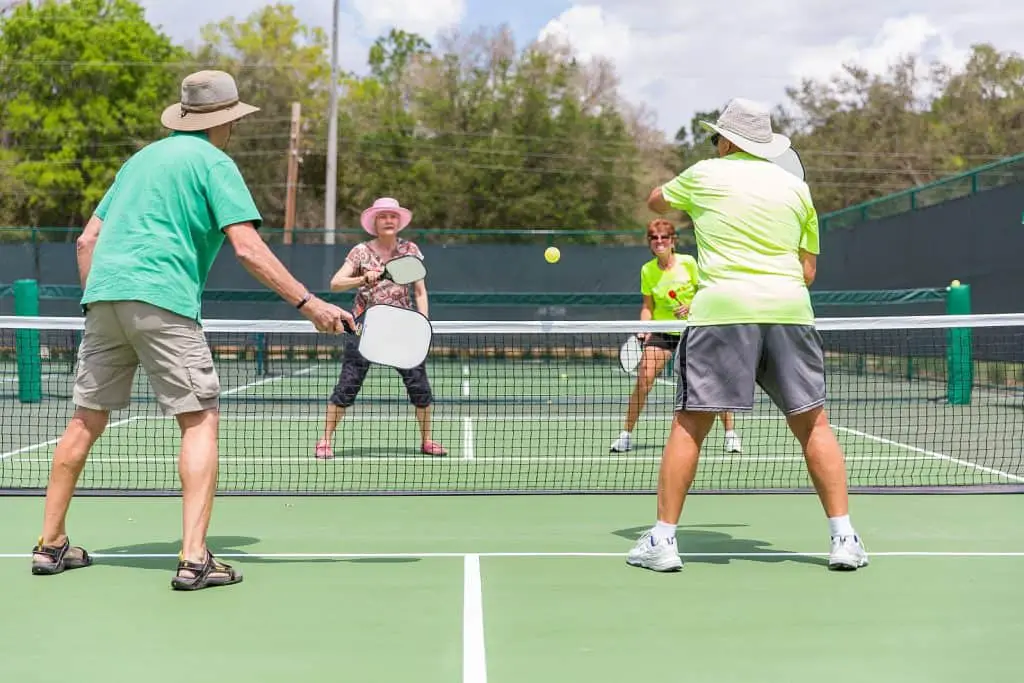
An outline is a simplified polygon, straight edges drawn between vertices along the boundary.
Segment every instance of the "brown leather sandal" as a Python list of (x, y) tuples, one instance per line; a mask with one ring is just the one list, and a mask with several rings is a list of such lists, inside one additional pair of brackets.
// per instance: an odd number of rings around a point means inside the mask
[[(61, 546), (51, 545), (43, 545), (43, 540), (41, 536), (33, 549), (32, 574), (37, 575), (52, 575), (61, 573), (66, 570), (81, 568), (89, 566), (93, 563), (92, 558), (84, 548), (76, 546), (71, 546), (68, 537)], [(39, 559), (35, 555), (44, 555), (47, 559)]]
[[(204, 563), (196, 563), (187, 561), (179, 556), (177, 572), (171, 582), (173, 589), (191, 591), (209, 587), (226, 586), (241, 582), (243, 577), (241, 570), (215, 559), (208, 549)], [(181, 576), (182, 571), (192, 572), (192, 576)]]

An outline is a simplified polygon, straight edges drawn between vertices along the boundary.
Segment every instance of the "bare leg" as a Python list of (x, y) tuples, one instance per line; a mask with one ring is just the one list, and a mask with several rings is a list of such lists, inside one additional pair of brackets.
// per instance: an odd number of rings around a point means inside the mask
[(322, 440), (330, 444), (338, 425), (345, 415), (346, 409), (329, 402), (325, 419), (325, 425)]
[(657, 347), (646, 347), (643, 352), (636, 382), (629, 401), (624, 428), (625, 432), (632, 432), (645, 405), (648, 395), (654, 384), (658, 375), (663, 369), (668, 360), (671, 356), (671, 352)]
[(733, 414), (730, 412), (724, 412), (720, 414), (720, 415), (723, 426), (726, 432), (734, 431), (735, 423)]
[(66, 531), (66, 516), (80, 475), (83, 469), (92, 446), (105, 430), (109, 415), (108, 411), (97, 411), (78, 407), (54, 451), (53, 462), (45, 501), (42, 540), (42, 545), (62, 545), (67, 536)]
[(431, 431), (430, 408), (428, 407), (421, 408), (417, 407), (415, 411), (416, 418), (419, 424), (421, 435), (421, 443), (425, 444), (431, 440)]
[(183, 537), (182, 550), (185, 561), (200, 563), (205, 562), (207, 549), (206, 540), (216, 488), (218, 472), (218, 435), (219, 415), (216, 409), (177, 415), (182, 434), (179, 461), (179, 474), (182, 486), (183, 514)]
[(695, 477), (701, 446), (712, 426), (715, 418), (714, 413), (680, 411), (675, 414), (668, 440), (664, 448), (658, 484), (658, 521), (666, 524), (677, 525), (683, 508), (685, 497)]
[(791, 430), (801, 444), (809, 473), (826, 514), (830, 518), (848, 515), (848, 493), (844, 457), (840, 446), (829, 424), (825, 410), (821, 407), (801, 414), (789, 416), (787, 420)]

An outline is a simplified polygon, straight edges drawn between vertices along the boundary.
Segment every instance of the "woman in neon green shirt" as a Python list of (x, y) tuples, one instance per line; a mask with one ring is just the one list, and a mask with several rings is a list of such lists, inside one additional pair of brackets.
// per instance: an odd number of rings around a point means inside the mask
[[(655, 219), (647, 226), (647, 239), (654, 257), (641, 268), (641, 290), (643, 301), (640, 317), (641, 321), (687, 319), (689, 306), (696, 292), (698, 279), (696, 259), (688, 255), (674, 253), (675, 226), (665, 219)], [(611, 446), (611, 452), (624, 452), (632, 449), (632, 432), (657, 378), (678, 347), (680, 337), (678, 333), (653, 332), (638, 335), (643, 347), (636, 383), (630, 398), (623, 430)], [(732, 413), (721, 413), (721, 417), (725, 431), (725, 447), (727, 452), (741, 453), (741, 441), (734, 429), (734, 419)]]

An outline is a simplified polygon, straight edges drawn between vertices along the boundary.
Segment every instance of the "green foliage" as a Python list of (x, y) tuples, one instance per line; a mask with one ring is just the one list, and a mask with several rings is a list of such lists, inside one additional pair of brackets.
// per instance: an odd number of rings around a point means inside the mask
[(350, 87), (341, 121), (352, 146), (345, 154), (346, 202), (339, 207), (345, 223), (354, 224), (358, 211), (376, 196), (392, 194), (415, 208), (417, 224), (434, 228), (629, 228), (637, 223), (632, 211), (638, 189), (635, 180), (637, 154), (626, 126), (608, 92), (589, 92), (588, 76), (568, 54), (539, 44), (518, 50), (510, 34), (502, 29), (449, 40), (443, 48), (429, 52), (427, 43), (394, 33), (371, 49), (374, 74)]
[[(209, 68), (224, 70), (235, 77), (242, 99), (260, 108), (259, 112), (241, 121), (233, 135), (228, 151), (237, 162), (268, 225), (283, 226), (286, 197), (286, 183), (292, 103), (300, 103), (303, 126), (301, 149), (305, 158), (324, 153), (330, 76), (330, 65), (325, 56), (329, 47), (329, 37), (322, 29), (305, 26), (296, 16), (292, 5), (282, 3), (261, 8), (243, 21), (228, 19), (202, 28), (202, 43), (196, 52), (195, 61)], [(310, 176), (308, 164), (300, 169), (302, 187), (299, 192), (296, 222), (300, 225), (322, 225), (322, 193), (314, 188), (323, 186), (323, 168), (316, 179)]]
[[(395, 29), (377, 39), (367, 53), (368, 75), (340, 74), (336, 84), (330, 84), (329, 39), (323, 30), (302, 24), (290, 3), (271, 4), (240, 20), (229, 18), (202, 28), (200, 45), (188, 52), (150, 26), (133, 0), (44, 0), (20, 5), (0, 17), (0, 130), (0, 182), (6, 190), (0, 202), (0, 224), (26, 226), (80, 226), (100, 199), (119, 166), (130, 154), (163, 134), (158, 113), (177, 97), (180, 79), (199, 68), (220, 68), (235, 75), (242, 97), (262, 110), (239, 125), (228, 150), (238, 162), (270, 227), (283, 225), (292, 103), (300, 103), (302, 116), (297, 227), (315, 229), (323, 225), (328, 102), (331, 85), (339, 89), (337, 225), (357, 228), (359, 212), (378, 196), (393, 195), (414, 210), (416, 227), (447, 230), (518, 228), (637, 230), (651, 218), (644, 204), (649, 190), (695, 162), (716, 154), (698, 120), (715, 120), (719, 111), (701, 112), (679, 126), (675, 139), (667, 142), (619, 92), (614, 67), (601, 60), (578, 61), (569, 48), (547, 41), (518, 46), (506, 27), (444, 36), (434, 45), (418, 35)], [(979, 44), (959, 70), (909, 57), (879, 75), (852, 64), (827, 81), (805, 81), (787, 91), (788, 100), (773, 112), (778, 129), (790, 135), (803, 156), (816, 205), (824, 212), (946, 176), (1024, 150), (1024, 58)]]
[(48, 0), (22, 5), (0, 18), (0, 80), (5, 84), (0, 97), (0, 121), (6, 133), (6, 146), (17, 151), (18, 159), (6, 171), (19, 185), (20, 202), (11, 218), (27, 225), (79, 226), (98, 203), (117, 170), (129, 154), (158, 134), (160, 109), (173, 101), (177, 88), (171, 67), (162, 65), (183, 59), (186, 53), (147, 23), (141, 8), (128, 0)]

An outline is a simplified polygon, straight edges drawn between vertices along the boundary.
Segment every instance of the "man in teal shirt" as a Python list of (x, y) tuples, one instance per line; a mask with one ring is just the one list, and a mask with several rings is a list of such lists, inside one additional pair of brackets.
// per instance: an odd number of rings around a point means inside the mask
[(353, 324), (352, 315), (311, 295), (285, 268), (259, 237), (260, 215), (236, 165), (224, 151), (236, 121), (259, 110), (240, 101), (233, 77), (221, 71), (201, 71), (183, 79), (180, 101), (166, 108), (160, 121), (174, 133), (134, 154), (122, 167), (76, 243), (86, 319), (73, 395), (76, 410), (55, 450), (45, 506), (43, 532), (33, 550), (32, 573), (42, 576), (91, 565), (92, 559), (83, 548), (70, 545), (65, 526), (68, 507), (89, 452), (106, 427), (110, 411), (128, 408), (134, 375), (141, 364), (164, 415), (175, 416), (181, 430), (180, 464), (183, 508), (182, 548), (172, 588), (187, 590), (238, 583), (242, 572), (214, 558), (205, 545), (217, 480), (219, 380), (200, 322), (201, 295), (212, 265), (226, 237), (239, 260), (253, 276), (298, 308), (322, 332), (341, 332), (345, 322)]
[(843, 455), (824, 410), (826, 392), (822, 343), (816, 328), (808, 288), (814, 278), (819, 244), (817, 215), (806, 182), (769, 161), (789, 150), (789, 139), (772, 131), (769, 111), (753, 102), (739, 98), (732, 100), (715, 125), (704, 122), (720, 157), (695, 163), (675, 179), (652, 191), (647, 205), (658, 214), (675, 207), (692, 217), (698, 249), (698, 286), (676, 360), (678, 382), (675, 419), (663, 455), (659, 480), (657, 521), (628, 554), (628, 564), (658, 571), (675, 571), (683, 566), (674, 540), (686, 493), (695, 478), (700, 449), (719, 411), (752, 411), (756, 383), (786, 416), (789, 427), (799, 441), (829, 523), (831, 540), (829, 568), (853, 570), (868, 565), (868, 556), (851, 523), (848, 510), (848, 492)]

